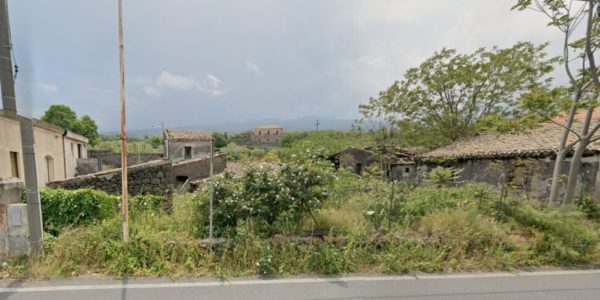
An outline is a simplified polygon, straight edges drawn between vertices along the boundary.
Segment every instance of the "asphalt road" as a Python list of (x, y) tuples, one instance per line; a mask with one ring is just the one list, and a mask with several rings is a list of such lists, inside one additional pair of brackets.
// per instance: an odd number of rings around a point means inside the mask
[(0, 281), (0, 299), (48, 299), (124, 299), (141, 300), (164, 299), (174, 300), (193, 299), (323, 299), (560, 299), (600, 299), (600, 270), (598, 271), (562, 271), (540, 272), (495, 273), (411, 276), (386, 276), (310, 277), (275, 279), (263, 279), (251, 278), (226, 281), (217, 279), (155, 280), (81, 280), (59, 281), (38, 281), (24, 282)]

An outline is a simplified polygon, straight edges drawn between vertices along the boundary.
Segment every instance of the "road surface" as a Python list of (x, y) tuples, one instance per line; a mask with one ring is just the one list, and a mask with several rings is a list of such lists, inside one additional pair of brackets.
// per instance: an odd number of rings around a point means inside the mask
[(190, 279), (171, 281), (166, 279), (144, 280), (85, 280), (20, 282), (16, 281), (0, 281), (0, 299), (26, 300), (43, 299), (49, 300), (82, 299), (122, 299), (141, 300), (164, 299), (174, 300), (193, 299), (248, 299), (252, 300), (303, 299), (335, 300), (340, 299), (529, 299), (600, 299), (600, 269), (586, 271), (557, 271), (502, 273), (472, 273), (445, 275), (398, 276), (305, 277), (270, 279), (261, 279), (253, 278), (225, 280), (213, 279)]

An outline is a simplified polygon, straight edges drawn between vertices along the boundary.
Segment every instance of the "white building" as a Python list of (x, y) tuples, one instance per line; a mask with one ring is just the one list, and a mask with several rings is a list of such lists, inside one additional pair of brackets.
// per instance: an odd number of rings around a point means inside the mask
[[(38, 186), (45, 186), (48, 182), (70, 178), (77, 175), (77, 159), (82, 158), (87, 158), (87, 149), (88, 139), (78, 134), (66, 130), (60, 127), (35, 119), (33, 120), (34, 132), (35, 148), (37, 168)], [(7, 178), (14, 177), (25, 180), (23, 162), (23, 153), (21, 141), (20, 117), (10, 117), (0, 110), (0, 178)]]

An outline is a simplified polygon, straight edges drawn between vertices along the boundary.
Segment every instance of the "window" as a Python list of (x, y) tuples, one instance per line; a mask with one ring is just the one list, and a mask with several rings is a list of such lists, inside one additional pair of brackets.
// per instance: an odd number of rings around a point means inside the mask
[(184, 149), (184, 159), (191, 159), (192, 157), (192, 147), (188, 146), (185, 146)]
[(267, 131), (267, 135), (270, 135), (270, 131)]
[(259, 133), (259, 136), (262, 135), (262, 131), (257, 132)]
[(406, 173), (410, 173), (410, 168), (409, 167), (405, 167), (404, 172)]
[(278, 135), (278, 130), (276, 130), (275, 133), (275, 135)]
[(10, 152), (10, 153), (11, 173), (12, 177), (18, 178), (21, 176), (19, 176), (18, 157), (18, 153), (16, 152)]
[(355, 166), (355, 173), (359, 175), (362, 175), (363, 171), (363, 165), (361, 163), (357, 163)]
[(77, 151), (78, 154), (77, 158), (81, 158), (82, 156), (82, 146), (81, 144), (77, 144), (77, 149), (78, 153)]
[(45, 157), (46, 169), (46, 183), (54, 181), (54, 161), (52, 157), (51, 156), (47, 156)]

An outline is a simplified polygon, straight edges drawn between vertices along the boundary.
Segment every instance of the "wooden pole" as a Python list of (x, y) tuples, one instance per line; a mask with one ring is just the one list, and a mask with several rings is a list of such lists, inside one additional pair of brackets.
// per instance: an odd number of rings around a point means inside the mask
[(122, 21), (122, 0), (118, 0), (118, 20), (119, 42), (119, 53), (120, 75), (120, 93), (121, 115), (121, 154), (122, 194), (122, 227), (123, 231), (122, 233), (124, 242), (129, 242), (128, 206), (128, 193), (127, 158), (126, 131), (126, 110), (125, 87), (124, 62), (123, 30)]
[(211, 139), (210, 157), (210, 161), (209, 180), (210, 188), (209, 193), (210, 191), (209, 206), (209, 238), (212, 239), (213, 237), (213, 219), (214, 213), (213, 209), (214, 187), (213, 179), (214, 157), (214, 135)]

